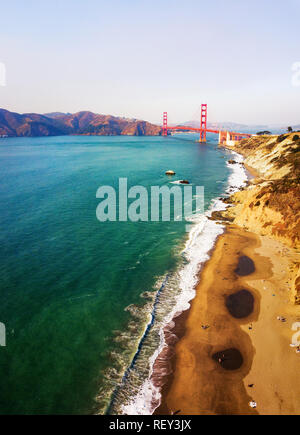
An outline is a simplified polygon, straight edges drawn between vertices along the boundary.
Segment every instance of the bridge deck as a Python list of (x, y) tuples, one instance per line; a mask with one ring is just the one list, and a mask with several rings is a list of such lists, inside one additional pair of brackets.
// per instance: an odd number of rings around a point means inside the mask
[[(199, 132), (204, 131), (200, 128), (198, 128), (186, 126), (171, 126), (173, 127), (168, 126), (167, 129), (169, 130), (186, 131), (190, 131)], [(245, 137), (250, 137), (253, 135), (246, 133), (240, 133), (228, 131), (229, 134), (231, 135)], [(205, 131), (208, 133), (212, 133), (217, 134), (222, 133), (226, 133), (228, 132), (224, 130), (220, 130), (206, 129)]]

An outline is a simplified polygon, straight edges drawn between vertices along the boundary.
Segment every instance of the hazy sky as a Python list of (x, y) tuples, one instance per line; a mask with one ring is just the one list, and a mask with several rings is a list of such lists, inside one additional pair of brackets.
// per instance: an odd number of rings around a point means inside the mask
[(133, 117), (159, 122), (163, 111), (168, 111), (170, 122), (183, 121), (195, 118), (203, 101), (209, 104), (209, 121), (230, 121), (250, 123), (300, 124), (300, 87), (292, 86), (292, 64), (300, 61), (300, 0), (106, 0), (25, 0), (1, 0), (0, 15), (0, 62), (6, 63), (7, 87), (0, 87), (0, 107), (19, 112), (36, 112), (43, 113), (53, 111), (75, 112), (81, 110), (89, 110), (99, 113)]

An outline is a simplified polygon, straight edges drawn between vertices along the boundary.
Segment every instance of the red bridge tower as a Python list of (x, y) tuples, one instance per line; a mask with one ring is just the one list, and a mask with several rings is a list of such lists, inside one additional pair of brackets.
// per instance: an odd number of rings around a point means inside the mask
[(202, 104), (201, 106), (201, 110), (200, 129), (200, 142), (206, 142), (206, 138), (207, 122), (207, 104)]
[(168, 134), (168, 121), (167, 112), (164, 112), (163, 115), (163, 129), (162, 134), (163, 136), (167, 136)]

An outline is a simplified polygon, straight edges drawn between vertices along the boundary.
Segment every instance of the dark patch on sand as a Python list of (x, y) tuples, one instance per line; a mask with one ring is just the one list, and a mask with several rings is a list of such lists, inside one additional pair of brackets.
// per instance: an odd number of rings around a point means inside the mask
[(253, 312), (255, 299), (251, 292), (247, 290), (241, 290), (237, 292), (230, 295), (226, 299), (226, 306), (230, 314), (235, 318), (241, 319), (249, 316)]
[(255, 269), (255, 265), (252, 259), (247, 256), (240, 256), (239, 259), (237, 268), (235, 269), (235, 273), (240, 276), (246, 276), (251, 274), (254, 273)]
[(236, 370), (240, 368), (243, 364), (243, 357), (239, 350), (234, 348), (230, 349), (215, 353), (212, 357), (216, 362), (220, 364), (223, 369), (228, 370)]

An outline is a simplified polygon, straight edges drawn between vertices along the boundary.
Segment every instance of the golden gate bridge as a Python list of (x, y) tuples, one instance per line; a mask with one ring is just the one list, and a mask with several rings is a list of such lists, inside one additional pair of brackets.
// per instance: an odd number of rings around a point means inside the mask
[(169, 131), (174, 132), (199, 132), (200, 136), (199, 143), (206, 143), (206, 137), (207, 133), (213, 133), (219, 135), (219, 144), (234, 145), (235, 141), (239, 141), (243, 138), (248, 138), (252, 136), (252, 134), (244, 133), (239, 133), (230, 131), (220, 130), (222, 129), (216, 130), (207, 128), (207, 104), (202, 104), (201, 107), (200, 124), (200, 128), (193, 127), (184, 125), (170, 126), (168, 124), (168, 116), (167, 112), (163, 112), (163, 117), (162, 136), (168, 136)]

